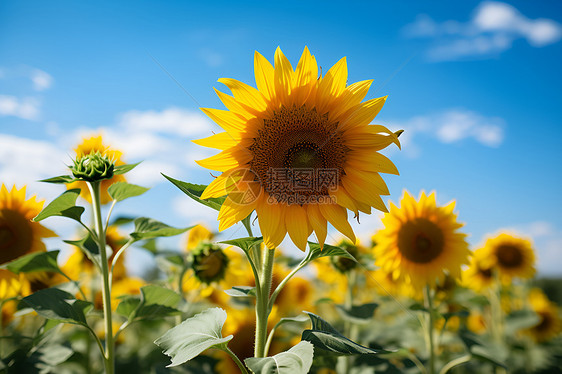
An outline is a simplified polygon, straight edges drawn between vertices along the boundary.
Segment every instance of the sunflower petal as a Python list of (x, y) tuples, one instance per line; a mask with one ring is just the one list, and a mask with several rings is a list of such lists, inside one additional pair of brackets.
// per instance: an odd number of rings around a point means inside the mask
[(268, 100), (272, 100), (275, 96), (274, 75), (274, 69), (270, 62), (262, 55), (256, 51), (254, 58), (254, 67), (256, 84), (258, 89), (264, 96)]
[(347, 220), (347, 213), (346, 209), (336, 204), (319, 204), (319, 209), (322, 214), (335, 228), (346, 236), (354, 243), (356, 242), (356, 238), (351, 226)]
[(305, 209), (299, 205), (295, 204), (290, 204), (286, 209), (285, 222), (287, 229), (288, 233), (292, 240), (299, 249), (304, 252), (306, 249), (307, 240), (309, 235), (309, 228), (307, 214)]

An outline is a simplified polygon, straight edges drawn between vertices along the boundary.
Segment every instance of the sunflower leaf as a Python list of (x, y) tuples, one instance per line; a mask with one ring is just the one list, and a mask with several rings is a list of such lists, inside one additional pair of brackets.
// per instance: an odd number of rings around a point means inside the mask
[(369, 323), (372, 319), (376, 308), (378, 307), (378, 303), (367, 303), (362, 305), (354, 305), (350, 308), (346, 308), (345, 306), (339, 304), (335, 305), (336, 309), (340, 315), (343, 319), (356, 324), (365, 324)]
[(148, 319), (156, 319), (168, 316), (182, 313), (176, 308), (181, 299), (180, 295), (170, 289), (155, 285), (149, 285), (141, 287), (141, 295), (140, 302), (134, 311), (133, 315), (129, 315), (129, 318)]
[(309, 341), (319, 350), (332, 355), (358, 355), (388, 353), (390, 351), (376, 349), (365, 347), (347, 338), (341, 334), (332, 326), (326, 321), (314, 314), (309, 312), (304, 312), (309, 315), (312, 323), (312, 329), (303, 331), (302, 336), (302, 340)]
[(111, 185), (108, 189), (108, 193), (113, 199), (117, 201), (121, 201), (131, 197), (140, 196), (150, 189), (148, 188), (124, 182), (119, 182)]
[(202, 204), (219, 211), (222, 205), (225, 200), (225, 197), (216, 198), (202, 199), (200, 197), (207, 186), (205, 185), (193, 184), (181, 181), (162, 174), (162, 175), (178, 188), (188, 196), (194, 200)]
[(48, 288), (36, 292), (24, 298), (22, 301), (33, 309), (41, 316), (47, 319), (54, 320), (60, 322), (88, 326), (86, 320), (85, 314), (92, 308), (93, 304), (83, 300), (76, 299), (72, 294), (57, 288)]
[(309, 262), (321, 257), (328, 257), (339, 256), (355, 261), (357, 260), (348, 252), (344, 249), (339, 247), (326, 244), (322, 247), (317, 243), (308, 242), (310, 251), (308, 252), (306, 261)]
[(1, 268), (6, 268), (16, 274), (43, 271), (53, 272), (62, 274), (62, 272), (58, 266), (57, 261), (57, 257), (60, 251), (58, 250), (54, 250), (52, 251), (31, 253), (27, 255), (18, 258), (8, 263), (1, 266)]
[(255, 287), (245, 286), (235, 286), (230, 289), (224, 291), (226, 294), (232, 297), (255, 297), (256, 293), (254, 292), (256, 291)]
[(145, 239), (149, 239), (159, 237), (165, 237), (178, 235), (191, 229), (193, 226), (186, 228), (177, 228), (169, 226), (163, 223), (149, 218), (143, 217), (139, 217), (134, 220), (135, 227), (134, 232), (129, 235), (136, 241)]
[(114, 175), (119, 175), (124, 174), (130, 171), (140, 164), (140, 162), (133, 164), (127, 164), (123, 165), (115, 166), (114, 171)]
[(156, 345), (163, 349), (163, 353), (171, 357), (171, 363), (168, 367), (176, 366), (184, 363), (194, 358), (209, 348), (214, 347), (220, 348), (233, 338), (233, 335), (222, 337), (222, 328), (227, 317), (226, 313), (223, 309), (217, 308), (212, 308), (205, 311), (185, 320), (179, 325), (169, 330), (162, 336), (155, 341)]
[(254, 358), (248, 358), (244, 361), (249, 368), (255, 373), (266, 374), (304, 374), (308, 373), (312, 365), (313, 359), (314, 349), (313, 345), (306, 341), (302, 341), (285, 352), (282, 352), (272, 357)]
[(51, 183), (58, 184), (64, 184), (71, 183), (79, 180), (69, 175), (61, 175), (63, 176), (59, 176), (41, 180), (39, 182)]
[(84, 238), (77, 240), (63, 240), (65, 243), (76, 246), (79, 248), (89, 256), (99, 256), (99, 248), (97, 243), (93, 237), (88, 233)]
[(252, 249), (254, 247), (259, 244), (263, 242), (263, 238), (261, 237), (244, 237), (246, 238), (242, 238), (218, 242), (222, 244), (233, 245), (243, 250), (244, 252), (249, 253)]
[(71, 189), (66, 191), (45, 207), (37, 216), (33, 218), (33, 222), (38, 222), (52, 216), (62, 216), (70, 218), (80, 222), (80, 218), (85, 209), (82, 207), (75, 205), (77, 199), (80, 194), (81, 189)]

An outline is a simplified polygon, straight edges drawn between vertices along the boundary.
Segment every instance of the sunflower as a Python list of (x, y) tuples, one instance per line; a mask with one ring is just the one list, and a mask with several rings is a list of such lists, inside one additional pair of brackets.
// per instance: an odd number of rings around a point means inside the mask
[(482, 256), (485, 266), (496, 266), (503, 283), (509, 283), (515, 277), (526, 279), (531, 278), (535, 273), (535, 254), (530, 240), (524, 239), (508, 233), (499, 233), (501, 234), (487, 240), (484, 246)]
[(38, 202), (34, 196), (26, 200), (26, 187), (17, 190), (15, 186), (9, 192), (3, 183), (0, 189), (0, 264), (4, 264), (24, 255), (34, 252), (41, 251), (46, 251), (46, 246), (41, 239), (56, 236), (54, 232), (46, 228), (39, 223), (30, 221), (32, 218), (39, 214), (43, 206), (43, 202)]
[(390, 213), (385, 214), (383, 221), (385, 227), (376, 234), (377, 245), (375, 249), (376, 265), (380, 266), (385, 272), (392, 273), (393, 279), (400, 279), (418, 290), (427, 285), (434, 288), (436, 284), (443, 282), (447, 273), (453, 278), (458, 279), (461, 273), (461, 265), (468, 263), (469, 249), (465, 239), (466, 235), (457, 231), (464, 225), (456, 221), (457, 215), (453, 213), (455, 202), (450, 203), (444, 207), (437, 207), (434, 192), (428, 196), (422, 192), (418, 201), (405, 190), (400, 209), (391, 203)]
[(308, 237), (314, 232), (321, 245), (326, 239), (328, 222), (354, 242), (355, 236), (347, 218), (347, 208), (357, 216), (360, 212), (371, 214), (371, 207), (387, 211), (380, 195), (388, 195), (389, 191), (379, 173), (399, 174), (391, 160), (377, 152), (393, 143), (400, 145), (396, 135), (383, 126), (369, 125), (381, 109), (387, 97), (376, 98), (362, 102), (371, 84), (371, 80), (363, 81), (347, 86), (347, 65), (345, 57), (338, 62), (322, 77), (318, 77), (318, 65), (306, 47), (295, 70), (278, 47), (273, 67), (259, 52), (255, 53), (254, 66), (257, 89), (233, 79), (218, 79), (232, 91), (233, 96), (217, 91), (218, 96), (229, 110), (201, 109), (226, 131), (194, 142), (199, 145), (222, 150), (219, 154), (196, 162), (206, 168), (222, 172), (204, 191), (201, 199), (227, 196), (218, 215), (220, 232), (256, 211), (264, 242), (268, 248), (277, 248), (288, 232), (295, 245), (304, 251)]
[(559, 334), (562, 326), (557, 306), (547, 298), (541, 290), (536, 288), (531, 290), (529, 297), (529, 302), (533, 311), (539, 316), (539, 322), (534, 326), (526, 330), (525, 332), (538, 342), (543, 342), (551, 340)]
[[(74, 149), (76, 153), (76, 157), (79, 158), (94, 152), (98, 152), (106, 156), (110, 159), (115, 161), (115, 166), (123, 165), (122, 155), (121, 151), (112, 149), (103, 143), (102, 135), (92, 136), (88, 138), (84, 138), (82, 142)], [(123, 175), (115, 175), (111, 178), (102, 180), (100, 189), (101, 193), (100, 198), (102, 204), (106, 204), (112, 201), (112, 200), (107, 191), (110, 185), (117, 182), (122, 182), (127, 181)], [(78, 181), (67, 184), (67, 189), (80, 188), (82, 193), (79, 195), (89, 202), (91, 202), (91, 198), (89, 190), (85, 182), (81, 181)]]
[(496, 279), (495, 273), (497, 268), (491, 266), (490, 262), (485, 259), (486, 255), (482, 249), (474, 251), (472, 259), (471, 258), (469, 267), (463, 272), (462, 281), (464, 286), (472, 289), (477, 292), (481, 292), (486, 289), (490, 288), (494, 283)]
[(0, 307), (1, 311), (0, 318), (0, 326), (5, 326), (10, 322), (11, 322), (17, 309), (17, 300), (11, 300), (14, 298), (31, 294), (31, 290), (29, 282), (23, 273), (17, 274), (5, 269), (0, 269)]

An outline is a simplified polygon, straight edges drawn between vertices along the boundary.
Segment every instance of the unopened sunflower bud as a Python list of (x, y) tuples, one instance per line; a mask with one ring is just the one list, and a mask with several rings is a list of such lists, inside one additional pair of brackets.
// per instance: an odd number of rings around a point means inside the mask
[(114, 161), (98, 152), (92, 153), (83, 156), (73, 161), (74, 165), (70, 168), (74, 176), (78, 179), (90, 182), (100, 181), (105, 179), (109, 179), (113, 177), (115, 164)]

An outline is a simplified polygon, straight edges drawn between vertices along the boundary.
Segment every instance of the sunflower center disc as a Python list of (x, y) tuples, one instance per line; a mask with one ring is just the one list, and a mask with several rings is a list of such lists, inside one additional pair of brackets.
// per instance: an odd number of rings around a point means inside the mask
[(0, 264), (8, 262), (30, 252), (33, 242), (33, 231), (30, 222), (18, 212), (11, 210), (5, 209), (0, 211)]
[(501, 245), (496, 249), (496, 254), (498, 261), (502, 266), (510, 268), (514, 268), (520, 266), (523, 262), (523, 257), (520, 249), (514, 246), (508, 245)]
[(249, 164), (251, 170), (265, 191), (278, 202), (282, 202), (303, 204), (312, 202), (313, 198), (326, 197), (338, 187), (348, 149), (344, 143), (342, 135), (338, 130), (338, 123), (330, 121), (327, 114), (319, 114), (315, 108), (292, 106), (294, 107), (282, 107), (263, 120), (263, 126), (259, 128), (252, 144), (249, 149), (253, 156)]
[(211, 249), (208, 254), (201, 253), (200, 255), (195, 256), (193, 267), (197, 278), (206, 284), (220, 279), (224, 273), (228, 259), (220, 249)]
[(403, 225), (398, 234), (398, 247), (402, 255), (409, 260), (416, 263), (427, 263), (438, 257), (442, 252), (444, 245), (444, 239), (442, 230), (434, 223), (424, 218), (419, 218), (408, 222)]

